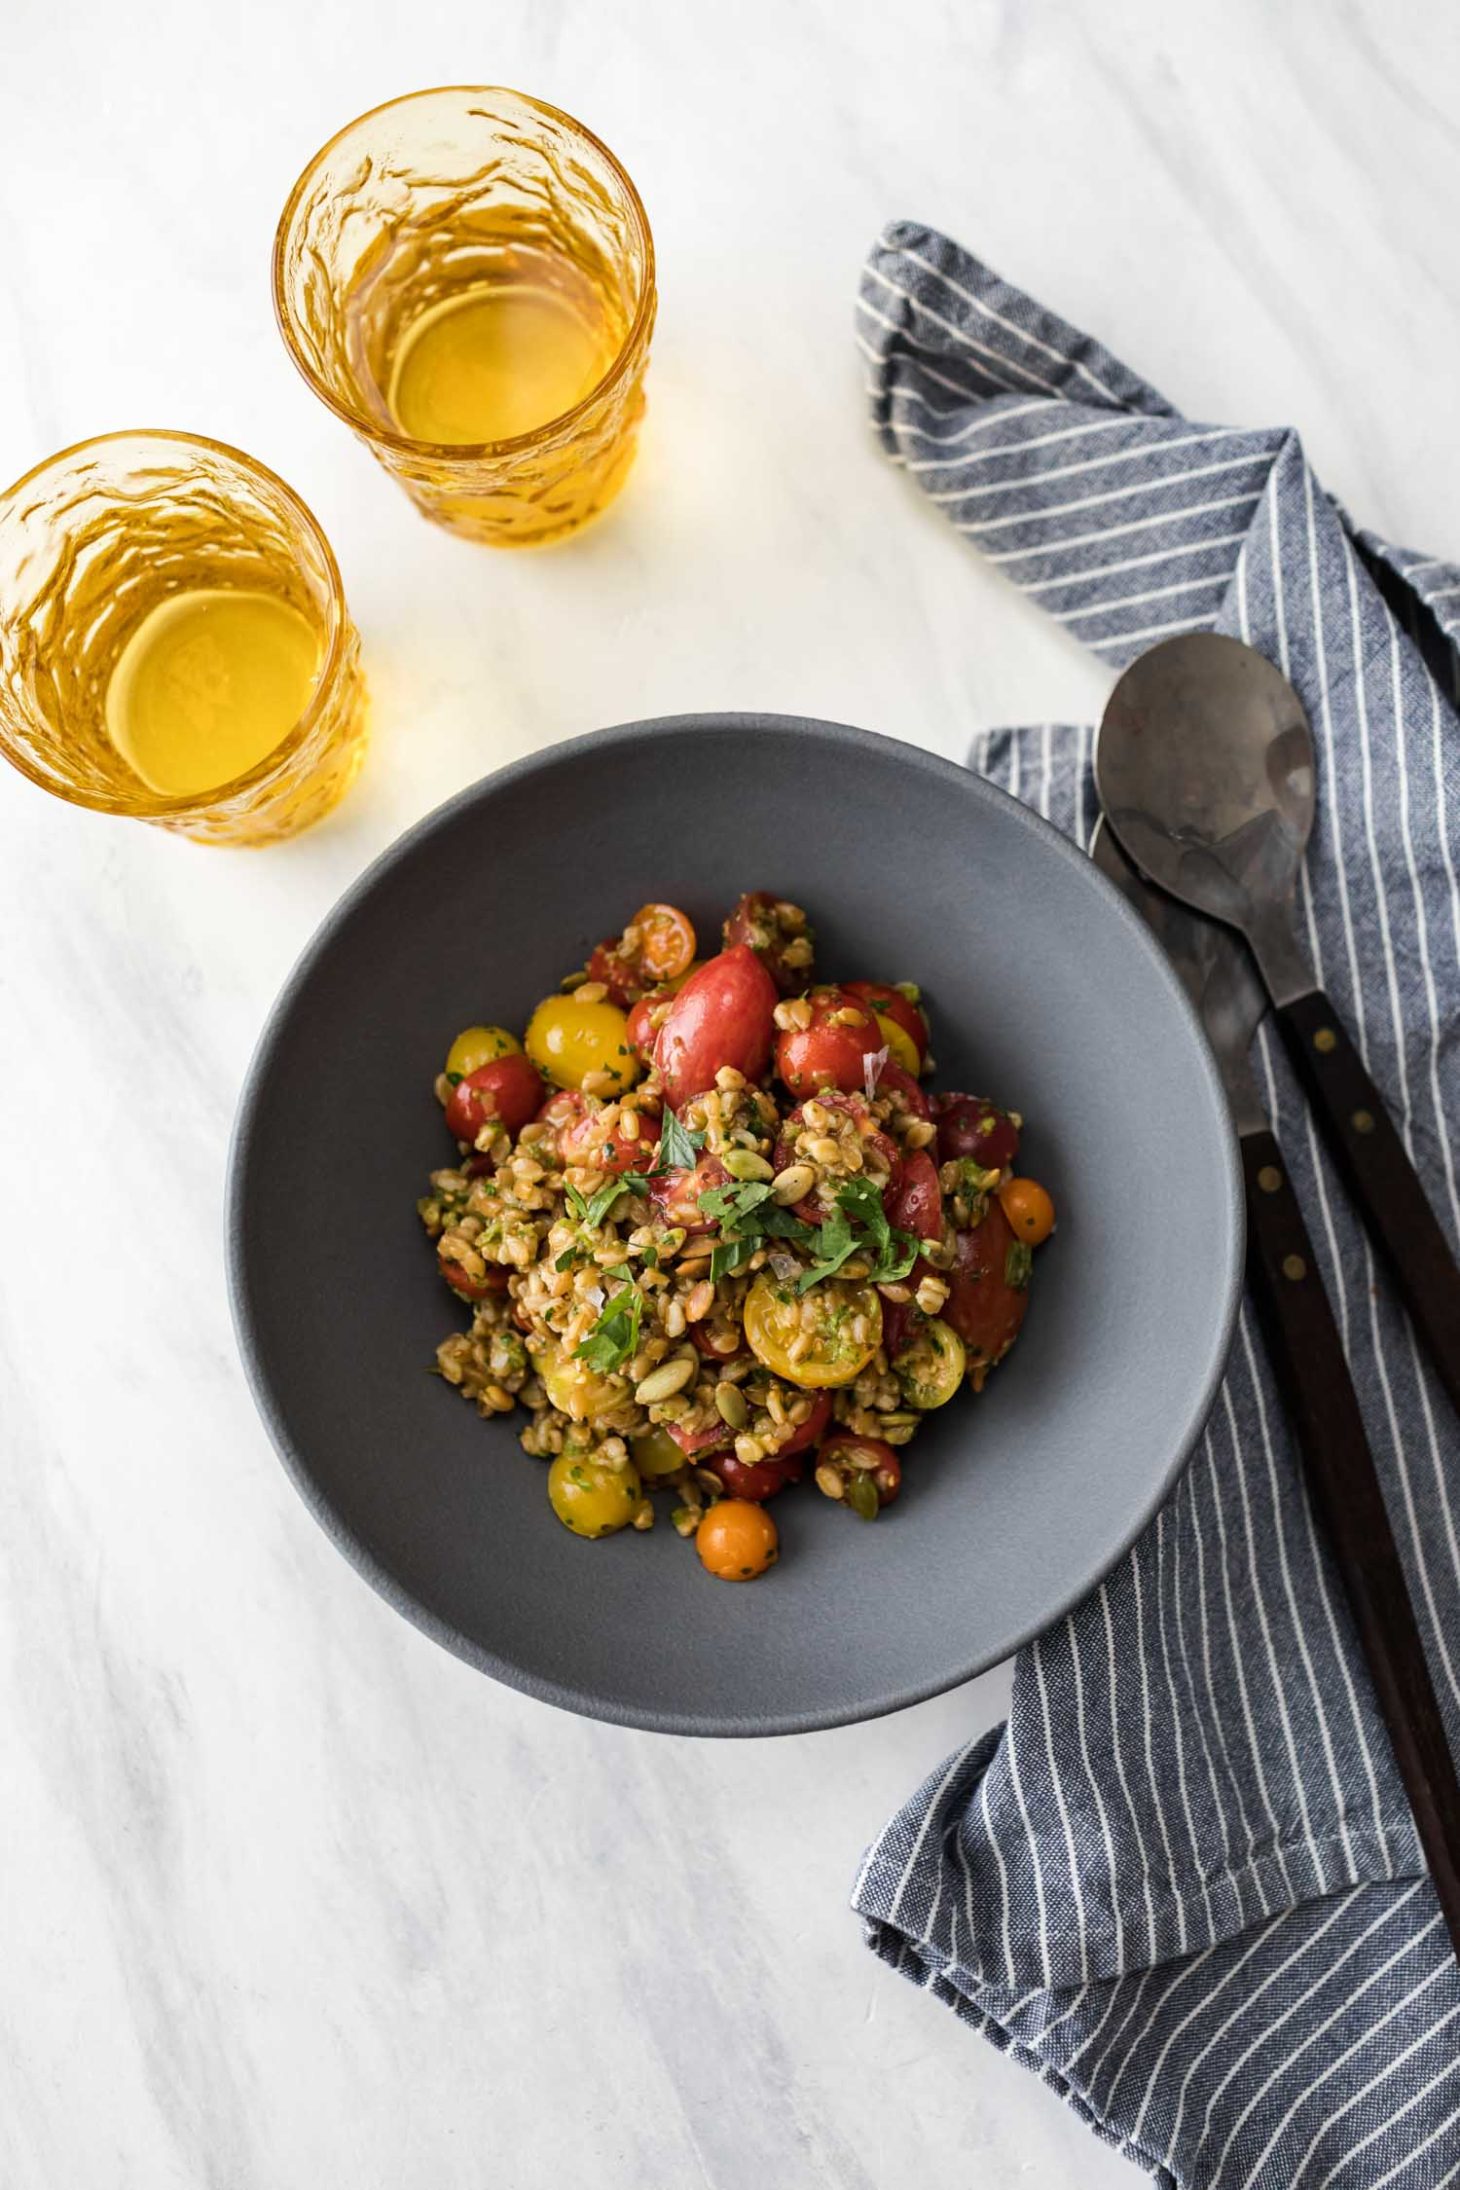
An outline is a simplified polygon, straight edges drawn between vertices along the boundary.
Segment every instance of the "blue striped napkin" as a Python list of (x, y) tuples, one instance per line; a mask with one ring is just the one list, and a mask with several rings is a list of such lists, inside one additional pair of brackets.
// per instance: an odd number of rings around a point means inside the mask
[[(941, 1765), (870, 1849), (853, 1895), (874, 1949), (1036, 2073), (1159, 2182), (1234, 2190), (1413, 2190), (1460, 2181), (1460, 1980), (1339, 1590), (1315, 1527), (1249, 1307), (1244, 1305), (1228, 1376), (1182, 1484), (1128, 1557), (1084, 1604), (1019, 1657), (1009, 1722)], [(1394, 1112), (1437, 1211), (1460, 1236), (1460, 903), (1453, 846), (1460, 812), (1460, 566), (1396, 549), (1356, 527), (1313, 479), (1296, 433), (1194, 425), (1116, 359), (933, 231), (897, 223), (870, 254), (857, 312), (875, 426), (888, 453), (1015, 584), (1115, 665), (1172, 632), (1214, 628), (1252, 643), (1280, 665), (1302, 693), (1320, 745), (1320, 804), (1300, 906), (1314, 960)], [(1255, 1059), (1339, 1318), (1453, 1742), (1460, 1742), (1460, 1434), (1330, 1169), (1278, 1043), (1264, 1026)], [(1048, 726), (983, 736), (973, 763), (1084, 843), (1094, 822), (1089, 730)]]

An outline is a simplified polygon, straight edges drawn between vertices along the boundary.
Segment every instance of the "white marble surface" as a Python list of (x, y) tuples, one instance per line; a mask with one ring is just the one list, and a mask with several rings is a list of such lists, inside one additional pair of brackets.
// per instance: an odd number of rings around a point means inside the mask
[[(175, 0), (11, 0), (0, 16), (0, 476), (87, 432), (156, 422), (205, 430), (253, 449), (301, 487), (337, 543), (376, 694), (372, 760), (346, 810), (286, 849), (227, 855), (63, 809), (8, 776), (0, 789), (0, 2180), (11, 2190), (278, 2190), (706, 2184), (714, 2190), (1113, 2186), (1129, 2175), (1039, 2086), (866, 1956), (844, 1900), (865, 1837), (955, 1741), (999, 1716), (1003, 1675), (879, 1725), (766, 1745), (696, 1745), (575, 1722), (492, 1686), (406, 1628), (349, 1570), (306, 1516), (256, 1424), (233, 1353), (220, 1276), (220, 1168), (236, 1087), (268, 1001), (319, 916), (372, 853), (443, 796), (507, 757), (593, 725), (681, 708), (765, 705), (857, 720), (959, 754), (978, 725), (1095, 709), (1103, 676), (918, 504), (864, 429), (849, 313), (861, 251), (889, 215), (937, 221), (1113, 344), (1197, 416), (1300, 423), (1326, 479), (1373, 523), (1433, 551), (1460, 547), (1460, 446), (1453, 430), (1460, 291), (1453, 246), (1460, 21), (1446, 0), (925, 1), (914, 49), (873, 0), (615, 0), (318, 0), (223, 9)], [(429, 531), (294, 377), (273, 330), (265, 278), (273, 217), (301, 161), (338, 122), (399, 90), (453, 79), (514, 82), (584, 115), (631, 165), (657, 228), (663, 296), (648, 438), (632, 488), (611, 519), (564, 551), (506, 560)], [(706, 1813), (744, 1850), (731, 1877), (704, 1876), (695, 1849)]]

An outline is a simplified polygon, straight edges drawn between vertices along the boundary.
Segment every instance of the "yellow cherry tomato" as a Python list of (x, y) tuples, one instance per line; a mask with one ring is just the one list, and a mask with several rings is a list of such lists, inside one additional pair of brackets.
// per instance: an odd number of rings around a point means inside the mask
[(998, 1198), (1004, 1214), (1016, 1238), (1031, 1246), (1039, 1246), (1049, 1237), (1055, 1226), (1055, 1212), (1053, 1202), (1047, 1191), (1033, 1179), (1016, 1177), (1008, 1180), (998, 1191)]
[(445, 1063), (446, 1074), (465, 1078), (485, 1064), (504, 1055), (519, 1053), (522, 1046), (518, 1039), (506, 1029), (496, 1026), (474, 1025), (461, 1031), (450, 1046)]
[(629, 1392), (626, 1379), (594, 1371), (588, 1364), (554, 1345), (544, 1349), (535, 1356), (535, 1365), (552, 1406), (575, 1421), (583, 1421), (608, 1413), (622, 1404)]
[[(876, 1351), (881, 1339), (882, 1317), (880, 1298), (872, 1286), (834, 1279), (823, 1280), (799, 1296), (792, 1285), (765, 1269), (754, 1281), (744, 1303), (743, 1318), (746, 1339), (757, 1358), (775, 1374), (810, 1390), (852, 1383)], [(809, 1349), (793, 1354), (802, 1335), (810, 1337)]]
[(595, 1092), (622, 1092), (636, 1081), (642, 1068), (629, 1043), (626, 1014), (608, 1001), (586, 1003), (573, 994), (560, 994), (544, 999), (534, 1012), (526, 1033), (526, 1052), (542, 1073), (559, 1088), (580, 1088), (588, 1075), (607, 1074), (612, 1084)]
[(917, 1047), (905, 1029), (889, 1016), (879, 1012), (873, 1012), (877, 1024), (892, 1061), (916, 1079), (920, 1071), (921, 1063)]
[(631, 1440), (630, 1451), (642, 1478), (651, 1481), (662, 1480), (679, 1472), (688, 1464), (685, 1452), (663, 1426), (655, 1426)]
[(966, 1350), (963, 1340), (951, 1326), (934, 1317), (911, 1329), (892, 1366), (908, 1404), (924, 1412), (945, 1405), (962, 1386), (966, 1369)]
[(778, 1558), (778, 1533), (775, 1522), (763, 1505), (746, 1500), (726, 1499), (715, 1502), (701, 1521), (695, 1535), (696, 1548), (707, 1571), (718, 1578), (738, 1582), (753, 1579), (766, 1571)]
[(589, 1457), (566, 1451), (556, 1457), (549, 1468), (548, 1487), (550, 1501), (557, 1518), (572, 1532), (591, 1541), (616, 1532), (631, 1521), (642, 1496), (638, 1473), (631, 1463), (619, 1471)]

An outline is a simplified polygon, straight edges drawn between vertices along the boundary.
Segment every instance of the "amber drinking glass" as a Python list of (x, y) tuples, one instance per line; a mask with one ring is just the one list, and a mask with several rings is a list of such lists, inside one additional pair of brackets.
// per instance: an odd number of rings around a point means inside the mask
[(327, 813), (347, 788), (363, 755), (365, 707), (358, 646), (330, 545), (308, 509), (280, 479), (237, 449), (179, 432), (137, 431), (91, 439), (48, 459), (0, 496), (0, 751), (34, 783), (74, 803), (155, 823), (215, 843), (256, 843), (293, 834)]
[(294, 187), (275, 235), (274, 296), (280, 327), (294, 362), (315, 393), (354, 430), (429, 518), (473, 539), (499, 546), (538, 544), (571, 532), (602, 510), (620, 490), (634, 457), (656, 301), (652, 236), (635, 186), (609, 150), (567, 114), (506, 88), (453, 87), (404, 96), (350, 123), (317, 154)]

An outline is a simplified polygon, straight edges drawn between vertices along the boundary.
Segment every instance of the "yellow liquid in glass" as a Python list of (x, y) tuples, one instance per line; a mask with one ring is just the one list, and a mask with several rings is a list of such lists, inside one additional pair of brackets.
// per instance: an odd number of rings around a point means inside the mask
[(272, 594), (246, 591), (202, 590), (171, 597), (154, 609), (132, 635), (113, 669), (106, 696), (107, 733), (124, 760), (150, 788), (167, 796), (200, 793), (228, 783), (260, 762), (294, 727), (308, 704), (320, 666), (317, 634), (298, 611)]
[(565, 260), (553, 264), (550, 278), (532, 270), (457, 294), (423, 313), (408, 329), (391, 372), (387, 404), (400, 429), (415, 439), (442, 445), (467, 445), (504, 440), (530, 432), (575, 407), (602, 378), (616, 355), (621, 332), (609, 322), (602, 296), (578, 267)]

